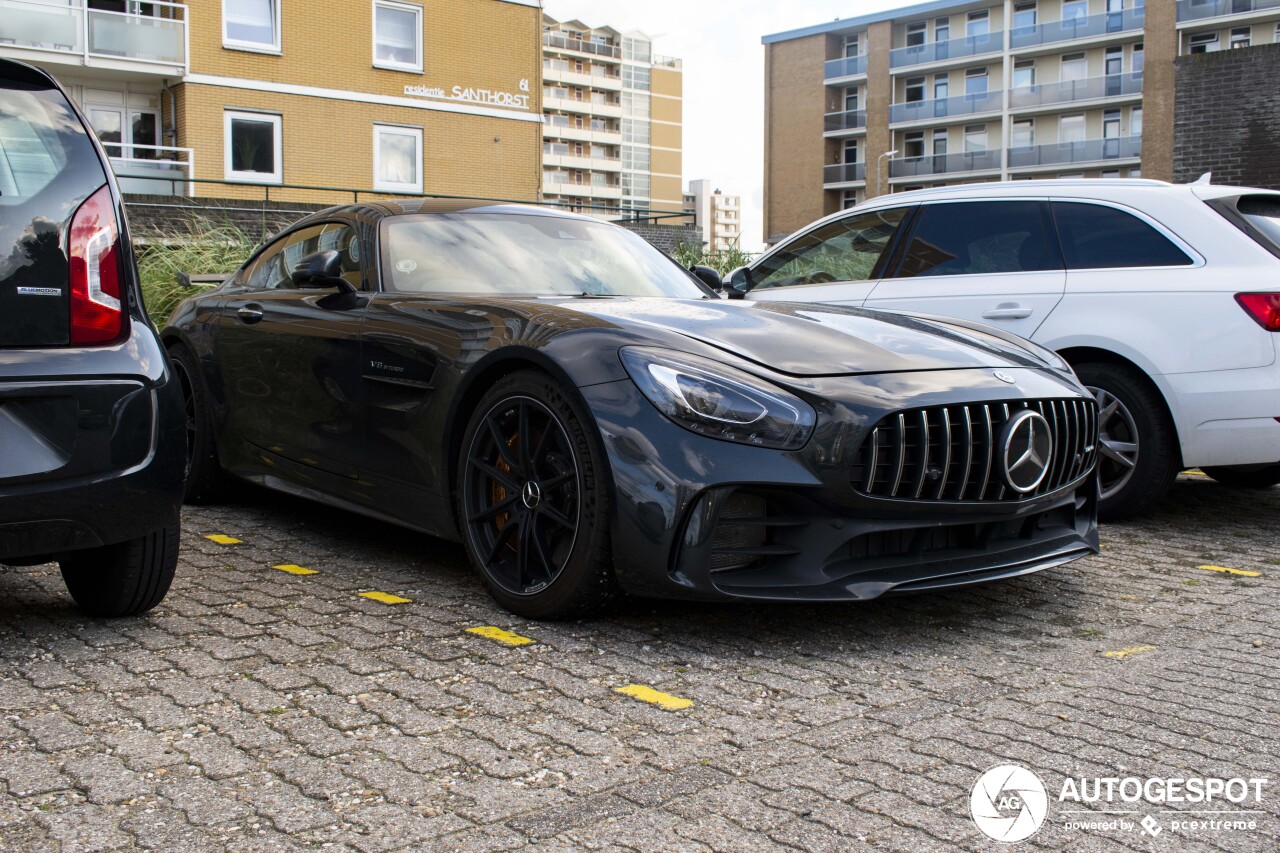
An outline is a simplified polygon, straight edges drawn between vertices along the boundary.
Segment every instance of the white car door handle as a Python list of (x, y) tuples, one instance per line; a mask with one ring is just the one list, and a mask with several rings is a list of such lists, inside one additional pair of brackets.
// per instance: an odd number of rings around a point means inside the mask
[(1032, 315), (1032, 309), (1012, 303), (1003, 303), (998, 306), (983, 312), (982, 317), (985, 319), (1020, 319), (1028, 317)]

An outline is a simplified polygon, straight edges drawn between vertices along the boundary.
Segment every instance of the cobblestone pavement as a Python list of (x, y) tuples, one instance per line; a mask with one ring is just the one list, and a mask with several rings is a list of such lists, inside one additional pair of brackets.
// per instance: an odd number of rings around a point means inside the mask
[[(1101, 557), (986, 588), (848, 606), (721, 606), (632, 601), (608, 619), (570, 625), (517, 621), (491, 604), (451, 544), (248, 487), (237, 504), (187, 510), (180, 573), (167, 600), (146, 618), (96, 623), (76, 613), (53, 566), (0, 571), (0, 849), (13, 851), (133, 849), (176, 851), (614, 849), (659, 850), (1196, 850), (1273, 851), (1280, 847), (1280, 779), (1271, 779), (1249, 831), (1070, 830), (1056, 795), (1067, 777), (1280, 777), (1280, 631), (1275, 624), (1280, 597), (1280, 488), (1244, 494), (1186, 475), (1154, 518), (1104, 529)], [(969, 815), (969, 793), (981, 771), (1007, 761), (1033, 769), (1050, 789), (1049, 819), (1033, 839), (1006, 849), (980, 835)], [(648, 686), (694, 703), (673, 712), (614, 691), (629, 684)], [(465, 629), (493, 625), (535, 641), (512, 647)], [(359, 596), (369, 590), (412, 599), (391, 605)], [(1203, 564), (1256, 572), (1256, 577), (1198, 569)], [(276, 565), (309, 567), (315, 574), (288, 574)], [(240, 544), (216, 544), (207, 534), (235, 537)]]

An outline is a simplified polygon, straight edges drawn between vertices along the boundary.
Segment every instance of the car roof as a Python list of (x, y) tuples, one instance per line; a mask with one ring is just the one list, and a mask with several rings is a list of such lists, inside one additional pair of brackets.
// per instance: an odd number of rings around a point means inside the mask
[(384, 217), (414, 215), (497, 214), (518, 215), (535, 215), (579, 220), (600, 221), (571, 212), (510, 202), (483, 199), (447, 198), (406, 198), (376, 200), (333, 208), (324, 213), (330, 213), (348, 210), (358, 210), (371, 211)]

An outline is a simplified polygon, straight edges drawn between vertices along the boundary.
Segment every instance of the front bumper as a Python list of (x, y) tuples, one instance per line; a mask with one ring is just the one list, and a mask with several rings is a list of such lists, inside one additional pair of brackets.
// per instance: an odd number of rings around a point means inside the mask
[(870, 429), (888, 413), (914, 407), (1005, 399), (1087, 398), (1071, 379), (1046, 371), (1020, 371), (1014, 388), (993, 378), (986, 370), (811, 379), (805, 395), (819, 410), (819, 425), (805, 449), (790, 453), (718, 441), (693, 434), (665, 420), (628, 380), (581, 388), (601, 432), (616, 489), (613, 533), (616, 575), (626, 591), (639, 595), (709, 600), (736, 599), (811, 601), (864, 600), (884, 595), (964, 586), (1043, 570), (1097, 552), (1097, 484), (1093, 472), (1056, 491), (1023, 500), (1001, 502), (888, 500), (857, 493), (850, 480), (851, 464)]

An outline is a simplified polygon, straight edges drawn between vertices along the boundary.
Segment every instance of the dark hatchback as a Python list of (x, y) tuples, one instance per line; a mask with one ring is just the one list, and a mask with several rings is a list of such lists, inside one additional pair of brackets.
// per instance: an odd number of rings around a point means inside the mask
[(1082, 557), (1096, 549), (1096, 407), (1063, 361), (1033, 344), (989, 328), (953, 321), (816, 305), (724, 301), (632, 232), (588, 218), (523, 207), (479, 203), (387, 202), (330, 209), (303, 219), (266, 245), (222, 286), (182, 303), (163, 332), (196, 422), (188, 497), (225, 493), (226, 474), (463, 542), (486, 587), (507, 609), (534, 618), (570, 617), (595, 610), (619, 590), (642, 595), (709, 599), (864, 600), (888, 593), (942, 589), (1026, 574)]
[(186, 452), (182, 397), (143, 304), (121, 199), (105, 156), (80, 113), (50, 76), (26, 64), (0, 60), (0, 562), (20, 566), (58, 560), (70, 593), (82, 610), (96, 616), (122, 616), (140, 613), (160, 603), (170, 586), (177, 560), (180, 504)]

